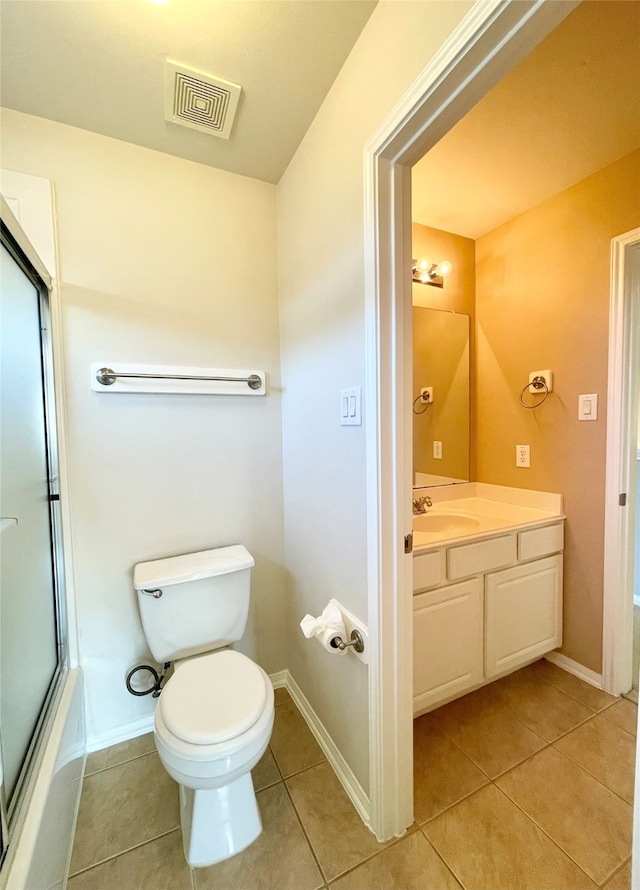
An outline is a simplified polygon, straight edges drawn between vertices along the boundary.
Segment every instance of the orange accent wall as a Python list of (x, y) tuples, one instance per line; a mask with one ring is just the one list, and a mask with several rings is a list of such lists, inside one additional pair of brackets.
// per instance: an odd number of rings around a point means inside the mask
[[(636, 151), (476, 241), (476, 479), (482, 482), (563, 493), (566, 516), (564, 634), (563, 654), (599, 673), (602, 668), (602, 628), (606, 415), (611, 239), (640, 225), (640, 151)], [(518, 395), (527, 382), (530, 371), (552, 369), (554, 390), (540, 408), (526, 411), (518, 404)], [(577, 421), (578, 394), (598, 393), (598, 421)], [(531, 445), (531, 469), (522, 469), (515, 466), (515, 445)]]

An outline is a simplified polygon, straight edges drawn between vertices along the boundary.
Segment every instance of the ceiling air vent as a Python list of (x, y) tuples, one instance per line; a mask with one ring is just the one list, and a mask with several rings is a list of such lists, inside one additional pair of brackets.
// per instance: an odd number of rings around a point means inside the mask
[(167, 59), (166, 64), (165, 105), (165, 120), (226, 139), (229, 138), (241, 91), (240, 85), (216, 77)]

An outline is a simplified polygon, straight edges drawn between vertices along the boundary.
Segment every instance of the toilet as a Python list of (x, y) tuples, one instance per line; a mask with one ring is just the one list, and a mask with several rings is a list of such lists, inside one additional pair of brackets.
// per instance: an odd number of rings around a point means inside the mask
[(272, 731), (274, 716), (274, 695), (269, 676), (246, 656), (227, 647), (242, 638), (246, 627), (250, 597), (250, 572), (255, 560), (242, 544), (136, 564), (133, 571), (144, 635), (157, 663), (174, 662), (174, 672), (161, 691), (155, 715), (154, 736), (157, 752), (167, 772), (179, 783), (181, 820), (185, 857), (192, 868), (210, 865), (232, 856), (249, 846), (263, 830), (250, 772), (266, 751)]

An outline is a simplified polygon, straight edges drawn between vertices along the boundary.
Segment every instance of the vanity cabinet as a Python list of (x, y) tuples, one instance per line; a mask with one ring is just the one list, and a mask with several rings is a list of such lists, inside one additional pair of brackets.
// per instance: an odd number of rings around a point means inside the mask
[(554, 649), (561, 643), (562, 601), (562, 557), (558, 555), (502, 571), (488, 574), (485, 580), (485, 677), (489, 679), (513, 670)]
[(417, 595), (414, 600), (414, 709), (424, 709), (439, 701), (462, 693), (468, 688), (482, 682), (484, 676), (483, 593), (481, 579), (475, 578), (461, 583), (444, 587)]
[(414, 714), (418, 715), (521, 667), (562, 644), (562, 577), (563, 521), (541, 527), (491, 535), (463, 544), (452, 542), (417, 551), (414, 555)]

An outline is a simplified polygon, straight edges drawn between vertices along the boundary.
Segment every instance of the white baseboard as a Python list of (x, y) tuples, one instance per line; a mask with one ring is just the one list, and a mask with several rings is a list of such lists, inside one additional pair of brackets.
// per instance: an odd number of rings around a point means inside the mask
[(287, 669), (268, 675), (271, 681), (274, 689), (279, 688), (288, 688), (289, 672)]
[(87, 753), (92, 753), (122, 742), (130, 740), (153, 730), (154, 720), (154, 712), (121, 725), (111, 730), (104, 732), (91, 735), (87, 738)]
[(603, 689), (603, 676), (587, 668), (579, 663), (556, 651), (552, 651), (544, 656), (547, 660), (570, 673), (589, 684), (599, 689)]
[(270, 676), (275, 686), (284, 686), (291, 696), (354, 806), (367, 827), (371, 827), (370, 800), (324, 726), (288, 670)]

